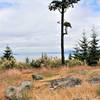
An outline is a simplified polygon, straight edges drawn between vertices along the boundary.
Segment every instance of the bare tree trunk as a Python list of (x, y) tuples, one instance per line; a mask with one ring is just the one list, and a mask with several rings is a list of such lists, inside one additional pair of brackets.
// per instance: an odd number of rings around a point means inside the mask
[(64, 52), (64, 24), (63, 26), (64, 20), (64, 7), (62, 6), (61, 19), (61, 57), (62, 65), (66, 64), (65, 63)]

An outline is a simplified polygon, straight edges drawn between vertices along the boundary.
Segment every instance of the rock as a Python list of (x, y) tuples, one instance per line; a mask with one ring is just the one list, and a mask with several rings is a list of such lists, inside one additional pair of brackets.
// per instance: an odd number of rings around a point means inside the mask
[(30, 81), (23, 81), (18, 87), (12, 86), (8, 87), (5, 91), (5, 98), (8, 100), (24, 100), (22, 99), (23, 97), (23, 93), (27, 90), (32, 88), (32, 82)]
[(19, 87), (11, 86), (9, 87), (5, 90), (5, 98), (8, 100), (21, 100), (22, 96), (22, 92), (20, 91)]
[(81, 80), (79, 78), (67, 77), (65, 78), (58, 79), (51, 81), (51, 88), (55, 88), (54, 89), (58, 87), (74, 87), (81, 84)]
[(89, 79), (88, 78), (88, 82), (92, 84), (96, 84), (100, 83), (100, 75), (92, 77)]
[(14, 100), (15, 97), (15, 100), (16, 100), (17, 87), (11, 86), (9, 87), (5, 90), (5, 96), (7, 100)]
[(65, 87), (75, 87), (76, 85), (80, 85), (81, 84), (81, 80), (78, 78), (68, 78), (68, 79), (65, 84)]
[(32, 75), (32, 79), (35, 80), (43, 80), (43, 76), (41, 75)]
[(24, 81), (20, 84), (19, 88), (21, 92), (22, 91), (27, 90), (32, 88), (32, 82), (30, 81)]

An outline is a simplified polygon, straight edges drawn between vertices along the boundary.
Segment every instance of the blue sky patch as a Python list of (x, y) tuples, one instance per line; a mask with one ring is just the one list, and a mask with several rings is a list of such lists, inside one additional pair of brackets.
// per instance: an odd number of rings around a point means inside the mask
[(9, 8), (13, 6), (13, 4), (11, 3), (6, 2), (2, 2), (1, 4), (0, 2), (0, 9)]
[(89, 0), (87, 1), (83, 0), (85, 1), (81, 3), (81, 7), (86, 7), (94, 11), (94, 13), (99, 12), (100, 12), (100, 4), (96, 1), (98, 0)]

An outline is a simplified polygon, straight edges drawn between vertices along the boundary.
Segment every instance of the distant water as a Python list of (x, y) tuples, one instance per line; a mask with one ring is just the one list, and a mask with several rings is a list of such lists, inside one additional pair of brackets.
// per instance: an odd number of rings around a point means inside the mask
[[(13, 55), (15, 56), (17, 60), (22, 60), (22, 61), (26, 59), (28, 57), (30, 59), (36, 59), (42, 56), (42, 52), (36, 52), (32, 53), (17, 53)], [(60, 58), (61, 56), (60, 52), (46, 52), (43, 54), (45, 54), (49, 57), (56, 57)], [(67, 60), (69, 53), (70, 55), (71, 51), (67, 51), (66, 53), (65, 51), (65, 57)]]

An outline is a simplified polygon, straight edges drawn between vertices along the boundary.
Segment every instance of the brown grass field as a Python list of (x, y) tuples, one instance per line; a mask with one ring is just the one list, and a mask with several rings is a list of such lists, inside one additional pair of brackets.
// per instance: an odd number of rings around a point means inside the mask
[[(34, 74), (40, 74), (44, 76), (44, 79), (40, 81), (33, 81), (33, 87), (30, 91), (29, 90), (27, 95), (28, 95), (32, 98), (29, 100), (100, 100), (100, 98), (96, 93), (97, 86), (98, 87), (100, 87), (100, 84), (92, 85), (89, 83), (84, 80), (86, 80), (90, 77), (94, 76), (95, 75), (100, 75), (100, 67), (92, 67), (81, 66), (77, 67), (70, 68), (66, 67), (54, 68), (50, 68), (32, 69), (26, 69), (20, 70), (16, 69), (8, 70), (1, 70), (0, 73), (0, 100), (5, 100), (4, 96), (4, 92), (6, 88), (7, 87), (11, 85), (16, 85), (16, 86), (22, 82), (24, 80), (32, 80), (31, 75)], [(59, 78), (63, 77), (67, 77), (65, 76), (70, 76), (77, 77), (83, 80), (82, 85), (72, 88), (59, 88), (54, 90), (49, 88), (50, 86), (48, 81)], [(76, 98), (79, 97), (80, 99)]]

